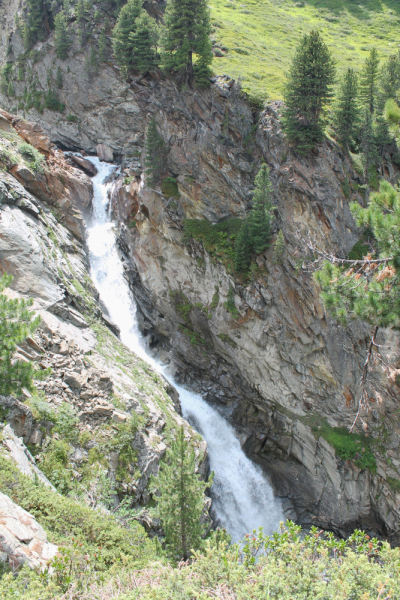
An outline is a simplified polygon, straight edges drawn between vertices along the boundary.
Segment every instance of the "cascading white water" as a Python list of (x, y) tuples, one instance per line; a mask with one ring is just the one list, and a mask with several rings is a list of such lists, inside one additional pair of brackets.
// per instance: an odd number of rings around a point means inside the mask
[(200, 395), (191, 392), (176, 384), (167, 373), (165, 368), (154, 360), (146, 351), (138, 328), (136, 316), (136, 307), (123, 273), (123, 267), (116, 247), (114, 227), (107, 213), (108, 196), (107, 191), (110, 184), (103, 184), (106, 177), (116, 168), (112, 165), (100, 162), (98, 158), (91, 157), (90, 161), (97, 167), (98, 173), (93, 179), (94, 194), (93, 203), (93, 215), (88, 228), (88, 243), (92, 277), (111, 318), (120, 328), (122, 341), (132, 350), (149, 363), (171, 381), (179, 393), (184, 417), (199, 431), (207, 442), (211, 469), (215, 474), (212, 492), (214, 514), (219, 525), (224, 526), (231, 535), (234, 541), (239, 541), (246, 534), (262, 525), (266, 534), (270, 533), (278, 527), (279, 521), (284, 520), (280, 501), (273, 496), (272, 488), (259, 467), (246, 457), (231, 425), (211, 406), (204, 401)]

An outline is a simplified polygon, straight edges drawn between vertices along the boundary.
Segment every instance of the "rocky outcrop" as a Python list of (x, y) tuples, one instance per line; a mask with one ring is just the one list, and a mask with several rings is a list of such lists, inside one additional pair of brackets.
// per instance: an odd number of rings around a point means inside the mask
[[(63, 474), (63, 486), (75, 487), (93, 506), (102, 500), (97, 489), (99, 478), (105, 477), (114, 493), (116, 503), (125, 496), (130, 496), (132, 506), (144, 507), (151, 498), (148, 487), (150, 477), (158, 472), (160, 462), (180, 426), (184, 425), (187, 436), (192, 437), (195, 443), (199, 469), (205, 477), (207, 471), (206, 446), (176, 411), (179, 406), (176, 390), (124, 346), (115, 335), (116, 327), (103, 312), (89, 274), (85, 249), (80, 240), (66, 227), (64, 210), (69, 211), (68, 204), (59, 203), (59, 212), (54, 214), (49, 207), (51, 200), (41, 201), (31, 193), (10, 173), (1, 173), (0, 178), (0, 273), (7, 272), (13, 276), (12, 287), (4, 292), (10, 298), (31, 297), (34, 301), (32, 309), (41, 316), (41, 324), (34, 337), (28, 337), (25, 343), (18, 346), (15, 357), (24, 361), (32, 361), (39, 370), (50, 369), (52, 374), (36, 383), (37, 392), (31, 395), (27, 390), (20, 399), (0, 396), (1, 450), (29, 477), (37, 477), (50, 486), (47, 476), (59, 487), (61, 479), (53, 478), (53, 465), (49, 458), (59, 442), (65, 457), (58, 467)], [(61, 172), (75, 173), (76, 169), (67, 166), (60, 155), (51, 154), (46, 162), (57, 159)]]
[(8, 496), (0, 492), (0, 562), (6, 563), (15, 570), (22, 565), (26, 565), (33, 569), (34, 568), (45, 567), (51, 559), (55, 557), (58, 551), (58, 546), (47, 541), (47, 536), (44, 530), (31, 514), (24, 510), (13, 502)]

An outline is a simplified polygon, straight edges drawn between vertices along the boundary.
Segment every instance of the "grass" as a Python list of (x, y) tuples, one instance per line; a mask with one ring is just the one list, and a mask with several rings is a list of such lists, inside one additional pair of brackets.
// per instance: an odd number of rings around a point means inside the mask
[(205, 249), (211, 257), (221, 260), (231, 271), (233, 267), (235, 240), (243, 221), (237, 218), (233, 218), (220, 223), (213, 224), (207, 220), (197, 219), (186, 219), (183, 224), (184, 226), (184, 238), (186, 242), (192, 238), (202, 241)]
[(304, 2), (287, 0), (211, 0), (210, 5), (212, 23), (214, 27), (213, 38), (220, 46), (229, 50), (223, 57), (216, 57), (213, 63), (213, 70), (219, 74), (225, 73), (235, 78), (241, 77), (243, 89), (253, 96), (269, 96), (273, 99), (282, 97), (284, 73), (288, 71), (293, 54), (301, 37), (312, 29), (319, 30), (332, 53), (336, 61), (339, 74), (349, 67), (360, 69), (371, 48), (376, 46), (382, 59), (398, 51), (398, 33), (400, 22), (400, 3), (396, 0), (308, 0)]
[(336, 455), (340, 457), (343, 461), (351, 460), (361, 469), (368, 469), (375, 474), (376, 470), (376, 461), (375, 456), (371, 448), (371, 440), (365, 436), (360, 434), (351, 433), (345, 428), (330, 427), (325, 421), (318, 427), (312, 427), (314, 434), (318, 436), (322, 436), (330, 444), (334, 447)]

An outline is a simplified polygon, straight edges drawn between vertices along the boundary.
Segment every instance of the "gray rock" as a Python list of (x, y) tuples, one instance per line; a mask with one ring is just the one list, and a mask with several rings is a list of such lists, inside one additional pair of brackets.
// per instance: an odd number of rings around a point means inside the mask
[(96, 148), (96, 151), (100, 160), (103, 161), (107, 162), (112, 163), (114, 158), (113, 154), (113, 150), (108, 146), (105, 144), (98, 144)]

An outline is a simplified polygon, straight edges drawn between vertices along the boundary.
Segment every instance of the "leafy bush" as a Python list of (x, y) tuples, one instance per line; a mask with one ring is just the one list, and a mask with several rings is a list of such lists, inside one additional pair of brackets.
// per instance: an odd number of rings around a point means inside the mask
[(223, 222), (214, 224), (209, 221), (204, 219), (185, 219), (183, 223), (184, 229), (184, 239), (187, 243), (191, 238), (202, 241), (205, 249), (211, 257), (219, 258), (228, 267), (233, 268), (233, 263), (235, 252), (235, 241), (242, 224), (242, 219), (233, 218)]
[(37, 172), (41, 171), (43, 169), (43, 165), (45, 158), (39, 151), (30, 144), (26, 142), (22, 142), (18, 147), (19, 152), (27, 159), (32, 169)]
[(45, 97), (44, 106), (48, 109), (57, 112), (63, 112), (65, 109), (65, 105), (59, 101), (56, 92), (52, 89), (50, 87)]
[(167, 177), (162, 181), (161, 186), (162, 191), (164, 196), (167, 198), (173, 197), (178, 198), (180, 196), (176, 179), (172, 177)]

